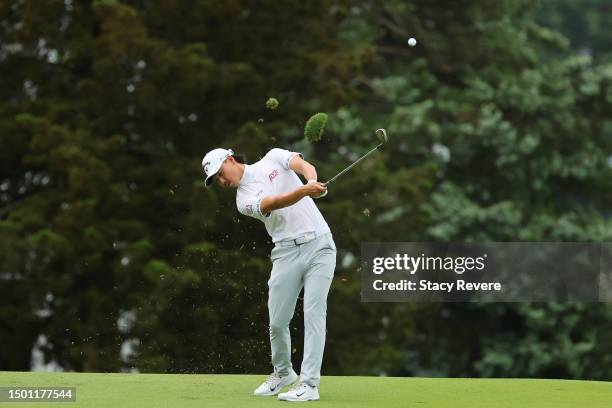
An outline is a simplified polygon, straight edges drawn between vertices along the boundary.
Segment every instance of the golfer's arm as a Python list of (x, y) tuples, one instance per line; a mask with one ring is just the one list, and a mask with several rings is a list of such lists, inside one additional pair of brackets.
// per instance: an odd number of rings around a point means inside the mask
[(303, 198), (307, 195), (303, 188), (300, 187), (290, 192), (276, 195), (268, 196), (263, 198), (260, 204), (260, 211), (267, 216), (271, 211), (282, 208), (290, 206), (297, 202)]
[(317, 173), (315, 167), (308, 162), (303, 159), (298, 155), (295, 155), (289, 162), (289, 168), (299, 174), (303, 175), (306, 180), (317, 180)]

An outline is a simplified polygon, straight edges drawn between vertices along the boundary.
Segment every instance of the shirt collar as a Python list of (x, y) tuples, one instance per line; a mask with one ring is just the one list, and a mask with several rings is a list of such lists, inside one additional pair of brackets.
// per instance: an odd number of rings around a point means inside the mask
[(244, 170), (243, 175), (239, 183), (239, 186), (243, 186), (245, 185), (252, 179), (253, 175), (253, 170), (251, 165), (244, 164)]

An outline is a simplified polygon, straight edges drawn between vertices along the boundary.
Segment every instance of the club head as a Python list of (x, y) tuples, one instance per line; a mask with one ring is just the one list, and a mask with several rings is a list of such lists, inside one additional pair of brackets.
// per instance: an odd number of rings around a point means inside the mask
[(375, 133), (380, 144), (383, 145), (388, 141), (388, 138), (386, 130), (382, 128), (378, 129), (377, 129)]

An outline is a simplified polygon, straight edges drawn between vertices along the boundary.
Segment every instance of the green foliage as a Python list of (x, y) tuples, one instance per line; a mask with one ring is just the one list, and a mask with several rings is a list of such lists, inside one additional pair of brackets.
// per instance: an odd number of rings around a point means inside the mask
[[(574, 52), (593, 55), (597, 59), (603, 61), (610, 61), (612, 54), (609, 37), (609, 28), (612, 23), (609, 2), (605, 0), (558, 0), (553, 2), (549, 1), (540, 1), (534, 12), (534, 16), (537, 22), (547, 28), (547, 37), (557, 37), (565, 48), (569, 47)], [(561, 38), (559, 33), (563, 34)]]
[[(364, 7), (368, 12), (356, 13), (348, 19), (383, 22), (384, 31), (374, 41), (383, 58), (368, 68), (371, 76), (358, 79), (370, 98), (334, 113), (337, 118), (330, 126), (350, 153), (359, 147), (350, 143), (364, 144), (372, 127), (387, 127), (391, 145), (385, 148), (387, 169), (379, 169), (383, 192), (369, 186), (379, 206), (389, 202), (388, 215), (370, 218), (370, 235), (384, 241), (434, 240), (439, 241), (588, 241), (609, 239), (610, 223), (607, 210), (610, 200), (608, 157), (612, 149), (608, 121), (610, 84), (608, 65), (595, 65), (589, 57), (571, 57), (546, 63), (538, 54), (544, 43), (558, 50), (567, 46), (562, 36), (536, 26), (524, 11), (522, 2), (505, 2), (495, 11), (483, 3), (442, 13), (437, 4), (387, 3), (380, 9)], [(406, 314), (404, 325), (415, 333), (398, 342), (408, 351), (401, 361), (389, 355), (371, 366), (385, 365), (394, 373), (448, 376), (521, 376), (582, 378), (591, 370), (594, 378), (610, 378), (610, 369), (591, 365), (608, 353), (605, 339), (610, 335), (603, 322), (610, 318), (608, 305), (600, 304), (559, 307), (545, 304), (546, 318), (529, 320), (530, 312), (541, 309), (539, 305), (453, 305), (428, 306), (415, 315), (404, 304), (388, 307), (383, 319), (400, 309)], [(401, 170), (419, 167), (428, 162), (434, 171), (404, 181), (408, 186), (421, 184), (425, 199), (410, 208), (389, 198), (396, 192), (389, 188)], [(398, 45), (413, 34), (426, 49), (407, 50)], [(555, 335), (553, 327), (571, 311), (573, 324)], [(371, 222), (396, 221), (381, 234)], [(538, 362), (536, 355), (560, 343), (563, 349), (548, 353)], [(345, 218), (360, 231), (347, 206), (341, 208)], [(488, 336), (483, 338), (470, 322), (477, 322)], [(532, 362), (523, 364), (517, 350)], [(355, 214), (364, 207), (355, 199)], [(354, 177), (366, 177), (370, 167)], [(429, 30), (420, 24), (430, 18)], [(485, 38), (472, 36), (476, 32), (483, 33)], [(408, 220), (421, 220), (408, 227)], [(353, 192), (364, 187), (351, 185)], [(517, 339), (525, 339), (517, 349)], [(386, 343), (376, 349), (385, 350)]]

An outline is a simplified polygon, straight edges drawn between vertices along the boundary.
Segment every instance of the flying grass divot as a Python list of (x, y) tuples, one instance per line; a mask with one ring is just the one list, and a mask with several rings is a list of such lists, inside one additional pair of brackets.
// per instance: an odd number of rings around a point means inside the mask
[(275, 98), (271, 97), (266, 102), (266, 107), (271, 110), (275, 110), (277, 109), (279, 105), (279, 101)]
[(304, 131), (304, 135), (307, 140), (312, 143), (320, 140), (324, 132), (328, 119), (328, 114), (319, 112), (314, 115), (310, 117), (306, 123)]

